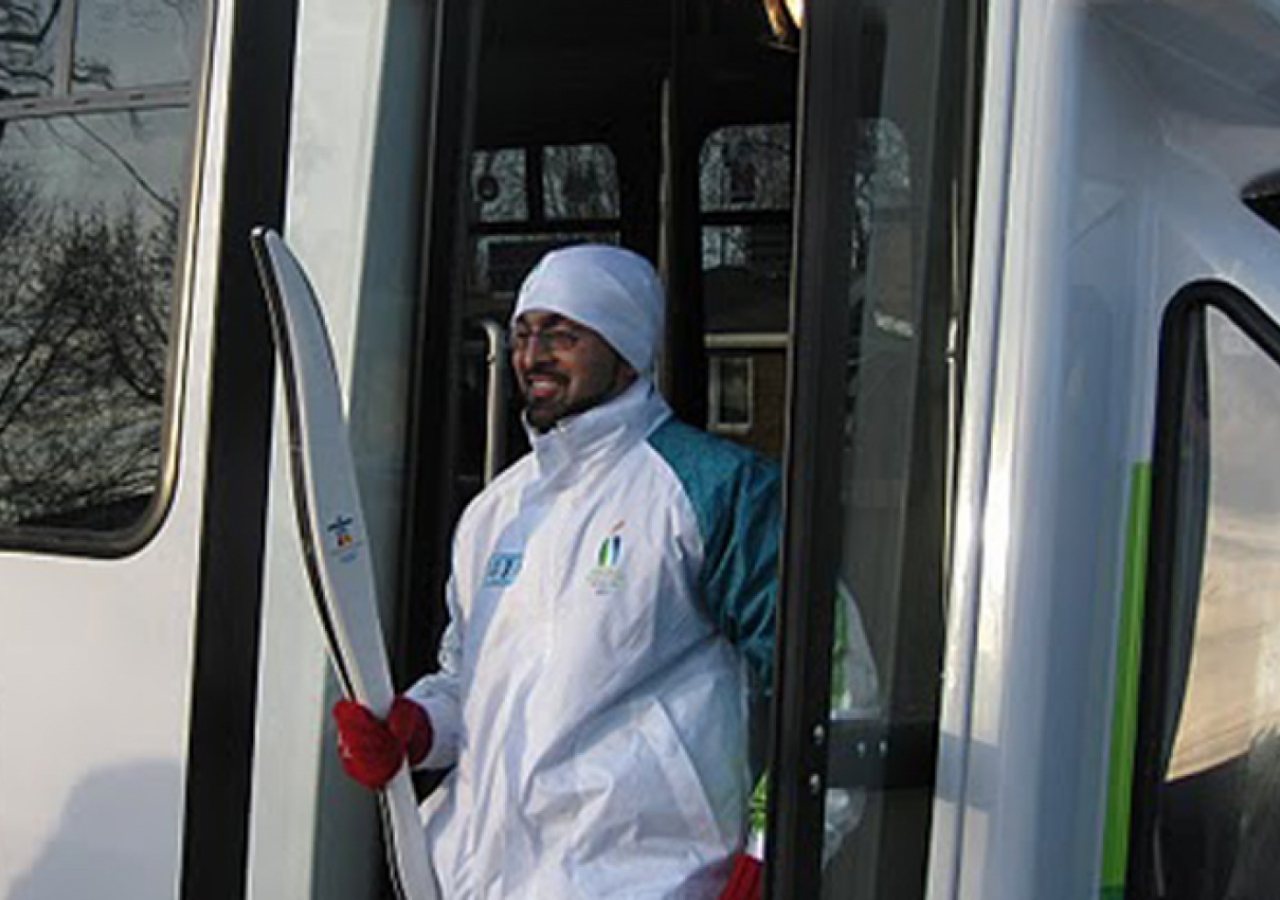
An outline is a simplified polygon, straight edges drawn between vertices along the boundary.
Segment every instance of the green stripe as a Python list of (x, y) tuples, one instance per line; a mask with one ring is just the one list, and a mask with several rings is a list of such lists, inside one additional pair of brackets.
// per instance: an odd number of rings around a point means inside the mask
[(1130, 489), (1124, 589), (1119, 632), (1111, 745), (1111, 757), (1103, 860), (1101, 900), (1123, 900), (1129, 843), (1130, 811), (1137, 720), (1150, 503), (1151, 465), (1146, 462), (1134, 464)]

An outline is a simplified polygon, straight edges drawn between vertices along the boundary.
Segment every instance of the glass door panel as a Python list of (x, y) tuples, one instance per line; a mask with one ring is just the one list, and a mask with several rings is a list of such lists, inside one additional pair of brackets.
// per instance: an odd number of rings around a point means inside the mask
[(853, 9), (847, 4), (810, 4), (804, 21), (806, 106), (802, 114), (794, 403), (788, 456), (788, 528), (775, 763), (777, 791), (770, 844), (771, 896), (820, 896), (837, 900), (923, 897), (929, 834), (943, 628), (959, 357), (963, 338), (970, 190), (974, 27), (969, 5), (878, 0)]

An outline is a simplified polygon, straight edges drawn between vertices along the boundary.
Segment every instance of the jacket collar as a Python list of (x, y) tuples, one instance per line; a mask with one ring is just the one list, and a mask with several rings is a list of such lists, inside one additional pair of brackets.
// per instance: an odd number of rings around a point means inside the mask
[(525, 426), (535, 458), (539, 479), (557, 482), (564, 476), (574, 477), (602, 461), (611, 462), (619, 454), (646, 437), (672, 414), (670, 409), (649, 378), (643, 376), (610, 402), (559, 422), (544, 434), (532, 429), (525, 419)]

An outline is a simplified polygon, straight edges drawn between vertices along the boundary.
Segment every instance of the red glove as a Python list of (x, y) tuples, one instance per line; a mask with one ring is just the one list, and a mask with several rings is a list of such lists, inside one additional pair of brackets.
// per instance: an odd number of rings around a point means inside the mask
[(743, 853), (735, 856), (733, 869), (728, 883), (720, 896), (720, 900), (760, 900), (762, 888), (762, 862), (751, 855)]
[(341, 700), (333, 707), (333, 716), (337, 725), (340, 760), (344, 770), (352, 779), (372, 790), (379, 790), (389, 782), (407, 758), (412, 766), (421, 762), (430, 750), (433, 740), (433, 730), (425, 710), (418, 704), (403, 697), (397, 697), (392, 703), (385, 721), (380, 719), (364, 706), (351, 700)]

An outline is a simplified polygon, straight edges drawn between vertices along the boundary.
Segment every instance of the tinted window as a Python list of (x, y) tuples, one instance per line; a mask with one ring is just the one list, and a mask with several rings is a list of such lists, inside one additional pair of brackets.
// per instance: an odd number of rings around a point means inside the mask
[[(198, 11), (195, 0), (95, 2), (53, 4), (52, 13), (37, 3), (0, 2), (0, 13), (19, 34), (28, 28), (33, 42), (0, 45), (13, 88), (45, 98), (34, 102), (0, 103), (0, 529), (18, 544), (66, 539), (66, 532), (80, 533), (93, 545), (93, 533), (128, 531), (147, 513), (161, 480), (180, 225), (187, 193), (187, 165), (191, 129), (188, 50)], [(27, 53), (64, 32), (68, 21), (78, 21), (75, 56)], [(154, 93), (142, 89), (118, 94), (116, 86), (151, 81), (184, 82)], [(66, 94), (93, 81), (96, 93), (66, 113)]]
[(543, 190), (545, 215), (549, 219), (617, 219), (621, 213), (618, 175), (613, 154), (606, 146), (598, 144), (545, 147), (543, 153)]
[(0, 3), (0, 98), (42, 96), (53, 92), (56, 53), (68, 17), (58, 14), (60, 4), (52, 0), (6, 0)]
[(76, 23), (73, 83), (76, 89), (101, 90), (148, 85), (184, 83), (192, 77), (199, 30), (200, 3), (196, 0), (82, 0)]
[(511, 297), (537, 261), (552, 248), (583, 242), (619, 242), (621, 192), (615, 156), (604, 144), (571, 144), (521, 148), (506, 148), (474, 151), (471, 160), (471, 258), (469, 314), (489, 314), (503, 320)]

